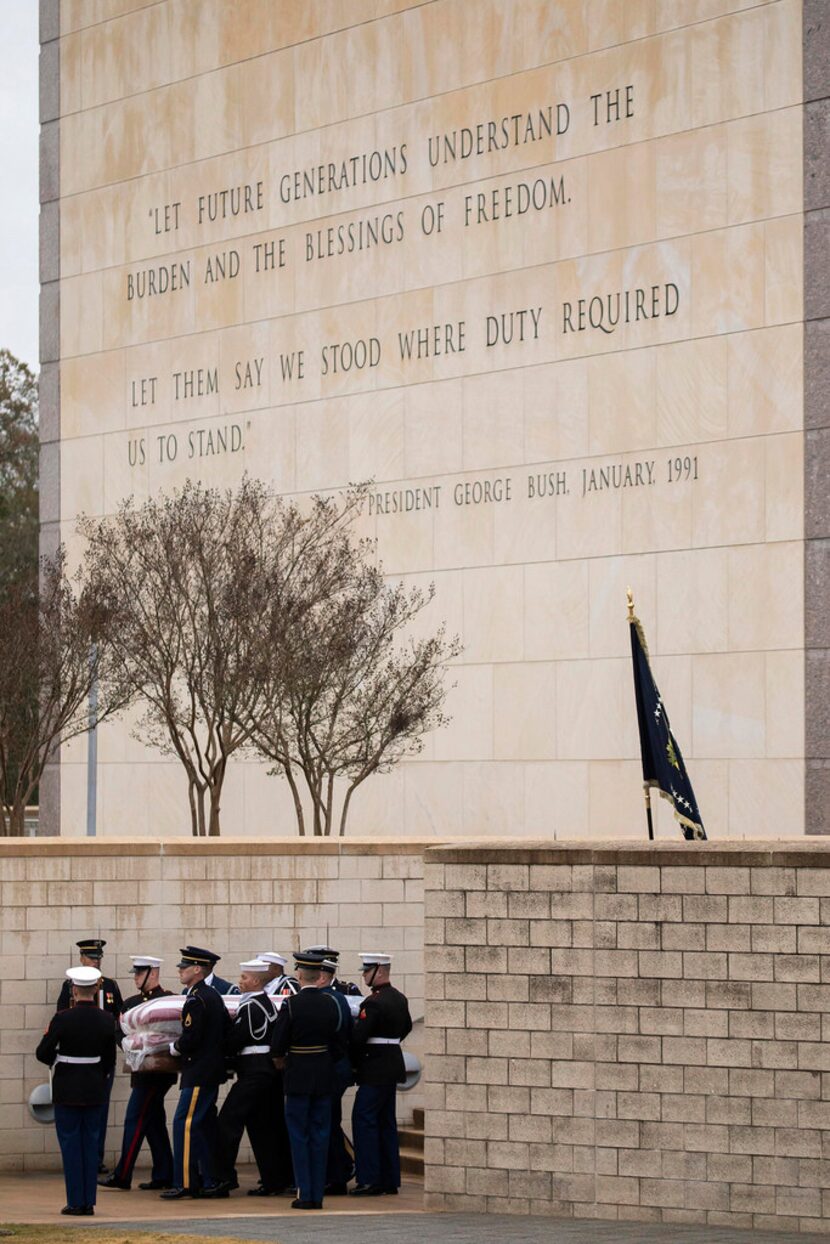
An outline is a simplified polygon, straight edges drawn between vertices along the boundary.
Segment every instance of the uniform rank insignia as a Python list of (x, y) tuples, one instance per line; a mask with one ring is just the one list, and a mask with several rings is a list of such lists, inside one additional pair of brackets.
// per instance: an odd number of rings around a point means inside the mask
[(106, 993), (106, 1000), (107, 1004), (113, 1004), (114, 1000), (114, 995), (111, 993)]
[(191, 1025), (192, 1021), (192, 1015), (187, 1015), (184, 1020), (184, 1026), (186, 1027)]

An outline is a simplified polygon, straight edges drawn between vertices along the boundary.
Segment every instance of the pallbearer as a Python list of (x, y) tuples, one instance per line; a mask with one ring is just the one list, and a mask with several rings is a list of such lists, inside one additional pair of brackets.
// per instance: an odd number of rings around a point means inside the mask
[[(336, 975), (330, 982), (332, 986), (338, 993), (348, 996), (361, 997), (361, 990), (354, 982), (339, 980)], [(320, 953), (335, 964), (335, 974), (339, 962), (340, 952), (330, 946), (316, 945), (306, 948), (311, 952)]]
[(352, 1116), (357, 1185), (349, 1194), (355, 1196), (397, 1195), (400, 1184), (399, 1145), (396, 1118), (396, 1085), (407, 1078), (400, 1042), (411, 1032), (412, 1024), (406, 997), (390, 984), (391, 955), (364, 952), (361, 956), (363, 981), (372, 992), (364, 1001), (353, 1028), (351, 1045), (358, 1086)]
[(299, 985), (295, 978), (286, 974), (285, 970), (287, 963), (286, 957), (276, 951), (257, 952), (255, 959), (264, 962), (268, 965), (268, 973), (265, 985), (265, 992), (272, 996), (289, 996), (299, 992)]
[(174, 1187), (160, 1194), (162, 1199), (170, 1200), (199, 1195), (202, 1190), (214, 1187), (217, 1181), (215, 1171), (217, 1145), (216, 1104), (219, 1086), (226, 1080), (224, 1046), (230, 1027), (230, 1020), (221, 996), (205, 982), (218, 958), (215, 952), (192, 946), (181, 949), (182, 957), (178, 965), (180, 980), (185, 987), (186, 999), (182, 1012), (182, 1035), (170, 1045), (170, 1053), (182, 1060), (179, 1103), (173, 1121)]
[[(99, 1007), (113, 1015), (117, 1020), (123, 1009), (123, 1001), (117, 981), (102, 975), (100, 970), (106, 944), (104, 939), (88, 937), (77, 942), (81, 966), (94, 968), (98, 970), (100, 981), (96, 1001)], [(109, 1105), (114, 1075), (114, 1069), (107, 1079), (105, 1098), (101, 1105), (101, 1123), (99, 1131), (99, 1173), (106, 1173), (107, 1169), (104, 1163), (104, 1156)], [(65, 980), (61, 989), (57, 1004), (58, 1011), (71, 1007), (73, 1003), (70, 981)]]
[(291, 1157), (284, 1115), (282, 1075), (273, 1065), (270, 1048), (279, 1006), (264, 989), (271, 965), (256, 958), (240, 964), (239, 988), (243, 996), (231, 1028), (227, 1049), (235, 1058), (237, 1076), (219, 1112), (219, 1135), (218, 1188), (207, 1195), (226, 1196), (237, 1184), (235, 1165), (243, 1130), (247, 1130), (260, 1175), (260, 1184), (247, 1195), (277, 1195), (294, 1187)]
[(331, 1098), (336, 1086), (334, 1049), (342, 1029), (341, 1009), (333, 998), (320, 990), (322, 954), (298, 953), (295, 957), (297, 975), (301, 988), (298, 994), (283, 1001), (274, 1030), (272, 1052), (279, 1068), (284, 1066), (285, 1116), (290, 1140), (297, 1194), (291, 1207), (306, 1210), (320, 1209), (323, 1201), (331, 1117)]
[(107, 1079), (111, 1077), (115, 1065), (116, 1029), (114, 1017), (96, 1006), (96, 994), (101, 984), (100, 972), (94, 966), (70, 968), (66, 974), (72, 993), (72, 1007), (58, 1012), (53, 1018), (36, 1051), (36, 1058), (54, 1068), (52, 1083), (56, 1130), (61, 1150), (68, 1202), (61, 1212), (71, 1216), (93, 1215), (97, 1189), (98, 1152), (102, 1105), (107, 1093)]
[[(113, 1174), (99, 1181), (100, 1187), (130, 1189), (133, 1170), (145, 1135), (152, 1155), (151, 1179), (138, 1185), (141, 1190), (169, 1189), (173, 1182), (173, 1154), (168, 1134), (165, 1110), (165, 1095), (177, 1081), (174, 1073), (141, 1071), (131, 1073), (131, 1092), (125, 1117), (121, 1156)], [(134, 956), (132, 962), (134, 983), (138, 991), (124, 1002), (122, 1013), (153, 998), (169, 996), (171, 991), (163, 989), (158, 981), (161, 959), (153, 956)]]
[(321, 965), (321, 990), (330, 994), (339, 1005), (343, 1019), (343, 1026), (338, 1038), (335, 1067), (336, 1080), (335, 1091), (332, 1096), (332, 1113), (327, 1165), (325, 1196), (346, 1195), (348, 1191), (347, 1185), (354, 1173), (354, 1148), (342, 1129), (342, 1096), (353, 1080), (349, 1050), (349, 1043), (353, 1022), (352, 1012), (344, 992), (337, 989), (334, 982), (337, 968), (337, 952), (324, 952), (327, 956)]

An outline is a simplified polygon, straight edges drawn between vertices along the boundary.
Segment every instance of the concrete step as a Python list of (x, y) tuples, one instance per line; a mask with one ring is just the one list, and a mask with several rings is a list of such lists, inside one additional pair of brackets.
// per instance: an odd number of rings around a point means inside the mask
[(414, 1174), (423, 1177), (424, 1169), (424, 1111), (416, 1108), (413, 1112), (413, 1122), (399, 1129), (401, 1171), (410, 1174)]
[(401, 1146), (400, 1151), (400, 1166), (402, 1173), (413, 1175), (417, 1175), (423, 1177), (424, 1171), (424, 1157), (423, 1150), (413, 1149)]

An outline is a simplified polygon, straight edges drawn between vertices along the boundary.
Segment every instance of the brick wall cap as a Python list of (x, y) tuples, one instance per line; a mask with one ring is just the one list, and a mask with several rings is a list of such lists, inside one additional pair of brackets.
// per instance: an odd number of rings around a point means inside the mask
[(351, 855), (420, 855), (434, 840), (395, 838), (386, 839), (244, 838), (223, 837), (213, 838), (132, 839), (111, 836), (96, 838), (68, 838), (64, 837), (18, 838), (0, 840), (0, 858), (19, 857), (112, 856), (128, 855), (149, 857), (160, 856), (220, 856)]
[(762, 844), (741, 840), (698, 843), (674, 842), (640, 842), (627, 844), (616, 841), (566, 841), (556, 842), (512, 839), (438, 844), (426, 847), (424, 863), (562, 865), (708, 867), (830, 867), (830, 843), (795, 838), (777, 840)]

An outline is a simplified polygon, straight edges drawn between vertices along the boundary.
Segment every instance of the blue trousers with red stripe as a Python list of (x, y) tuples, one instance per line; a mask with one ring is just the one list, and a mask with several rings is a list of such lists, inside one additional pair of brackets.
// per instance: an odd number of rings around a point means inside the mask
[(214, 1154), (218, 1152), (217, 1104), (218, 1086), (182, 1087), (173, 1122), (174, 1186), (194, 1190), (211, 1187), (216, 1181)]
[(114, 1173), (118, 1180), (127, 1184), (131, 1182), (134, 1167), (144, 1138), (148, 1141), (152, 1157), (152, 1172), (151, 1177), (153, 1181), (172, 1184), (174, 1175), (173, 1154), (168, 1134), (165, 1110), (165, 1096), (171, 1085), (170, 1079), (156, 1080), (152, 1074), (147, 1074), (141, 1083), (132, 1088), (125, 1117), (121, 1155)]

